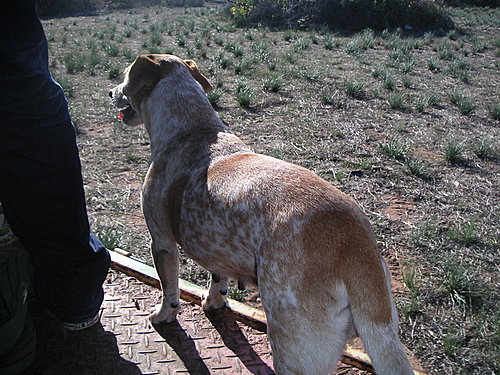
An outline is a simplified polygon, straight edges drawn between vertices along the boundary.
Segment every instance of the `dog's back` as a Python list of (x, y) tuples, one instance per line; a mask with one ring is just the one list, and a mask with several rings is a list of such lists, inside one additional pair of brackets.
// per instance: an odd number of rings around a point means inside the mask
[(234, 148), (226, 144), (229, 149), (228, 156), (217, 156), (201, 174), (193, 176), (184, 193), (180, 227), (180, 242), (188, 255), (212, 272), (259, 285), (268, 321), (268, 333), (272, 339), (276, 370), (283, 374), (327, 374), (336, 366), (325, 358), (339, 358), (347, 339), (359, 333), (378, 369), (387, 369), (381, 374), (406, 374), (407, 360), (397, 335), (397, 317), (390, 292), (389, 275), (384, 262), (378, 252), (370, 224), (358, 205), (349, 197), (313, 173), (299, 166), (266, 156), (243, 151), (232, 154)]

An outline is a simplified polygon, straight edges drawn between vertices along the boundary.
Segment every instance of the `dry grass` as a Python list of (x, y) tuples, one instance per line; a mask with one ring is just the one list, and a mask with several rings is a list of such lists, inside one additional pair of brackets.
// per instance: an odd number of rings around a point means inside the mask
[[(497, 147), (499, 138), (498, 103), (500, 44), (498, 38), (499, 9), (478, 9), (454, 10), (455, 21), (464, 31), (444, 36), (394, 31), (358, 34), (333, 33), (327, 30), (275, 31), (263, 28), (238, 29), (220, 17), (216, 8), (147, 8), (119, 11), (94, 17), (50, 19), (44, 22), (49, 41), (51, 69), (67, 91), (73, 118), (80, 132), (78, 139), (82, 159), (89, 211), (94, 230), (150, 263), (149, 238), (139, 207), (140, 186), (149, 164), (149, 141), (143, 128), (125, 128), (108, 104), (107, 91), (122, 78), (116, 74), (140, 53), (171, 52), (194, 59), (216, 89), (216, 109), (233, 131), (260, 152), (295, 162), (312, 170), (357, 199), (373, 223), (381, 252), (390, 264), (395, 280), (396, 301), (400, 310), (402, 338), (432, 374), (490, 374), (499, 373), (500, 316), (498, 292), (499, 278), (499, 168)], [(208, 275), (187, 258), (182, 258), (182, 277), (205, 284)], [(447, 95), (459, 91), (475, 104), (474, 111), (461, 113)], [(447, 163), (445, 151), (450, 139), (463, 146), (458, 161)], [(390, 155), (380, 147), (397, 139), (406, 153), (401, 159)], [(395, 110), (387, 104), (394, 92), (404, 100)], [(362, 83), (362, 95), (353, 95), (347, 88), (349, 83)], [(382, 88), (385, 73), (394, 78), (390, 90)], [(368, 35), (370, 44), (365, 48), (352, 49)], [(249, 100), (241, 102), (241, 93), (251, 93)], [(468, 72), (469, 81), (461, 79), (460, 71)], [(429, 69), (429, 61), (440, 68)]]

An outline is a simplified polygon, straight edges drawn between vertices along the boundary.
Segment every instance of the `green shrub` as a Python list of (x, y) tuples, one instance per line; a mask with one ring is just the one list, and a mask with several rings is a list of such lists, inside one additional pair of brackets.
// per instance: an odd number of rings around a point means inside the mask
[(473, 149), (472, 149), (475, 155), (479, 157), (481, 159), (486, 159), (493, 158), (495, 155), (495, 151), (491, 139), (485, 138), (487, 139), (482, 139), (478, 141), (473, 145)]
[(325, 37), (324, 42), (324, 48), (328, 50), (332, 50), (335, 46), (336, 47), (340, 46), (340, 44), (337, 40), (336, 42), (333, 37), (329, 35)]
[(396, 85), (396, 81), (394, 77), (390, 74), (388, 73), (386, 73), (383, 82), (383, 88), (390, 91), (394, 90), (394, 89)]
[(319, 0), (315, 1), (301, 0), (291, 2), (284, 0), (236, 0), (230, 2), (229, 13), (236, 25), (243, 26), (254, 24), (283, 25), (305, 19), (312, 23), (319, 24), (325, 24), (336, 27), (360, 30), (369, 28), (382, 30), (388, 27), (403, 27), (407, 25), (422, 29), (440, 29), (453, 28), (454, 24), (451, 18), (445, 10), (437, 5), (433, 0), (384, 0), (380, 1), (372, 0)]
[(238, 60), (234, 65), (234, 70), (235, 74), (242, 74), (249, 70), (251, 65), (251, 61), (248, 59), (241, 59), (243, 60)]
[(60, 75), (62, 76), (55, 77), (55, 79), (63, 89), (65, 93), (68, 97), (72, 97), (74, 93), (74, 87), (72, 82), (68, 75)]
[(237, 0), (232, 2), (229, 11), (232, 18), (237, 26), (245, 26), (253, 24), (265, 24), (271, 26), (276, 26), (281, 24), (285, 21), (286, 4), (286, 0)]
[(114, 66), (113, 66), (109, 68), (108, 73), (108, 78), (111, 80), (118, 77), (120, 75), (121, 71), (118, 67)]

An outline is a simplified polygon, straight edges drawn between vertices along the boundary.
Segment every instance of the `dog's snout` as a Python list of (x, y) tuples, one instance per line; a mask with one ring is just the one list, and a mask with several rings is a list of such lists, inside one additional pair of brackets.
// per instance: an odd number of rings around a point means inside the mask
[(108, 93), (110, 98), (113, 98), (113, 91), (111, 90), (110, 89), (109, 93)]

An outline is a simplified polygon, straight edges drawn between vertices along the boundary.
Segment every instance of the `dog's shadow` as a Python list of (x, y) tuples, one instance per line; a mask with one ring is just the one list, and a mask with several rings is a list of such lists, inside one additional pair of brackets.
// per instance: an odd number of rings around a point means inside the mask
[(253, 374), (260, 374), (273, 375), (274, 373), (273, 369), (266, 363), (254, 349), (252, 345), (248, 341), (230, 310), (222, 309), (223, 310), (211, 311), (206, 311), (205, 314), (220, 335), (224, 343), (239, 359), (248, 370)]
[[(215, 329), (219, 334), (225, 346), (232, 351), (235, 355), (248, 370), (251, 374), (270, 375), (274, 375), (274, 371), (260, 356), (254, 349), (241, 330), (234, 317), (228, 310), (220, 310), (212, 312), (205, 312), (207, 317)], [(171, 322), (173, 323), (153, 325), (156, 330), (177, 355), (184, 364), (189, 374), (204, 375), (212, 374), (204, 361), (193, 339), (177, 321)]]
[(175, 352), (180, 359), (184, 364), (189, 374), (210, 375), (210, 372), (200, 355), (193, 340), (185, 331), (177, 320), (170, 323), (155, 324), (154, 328), (166, 342)]

